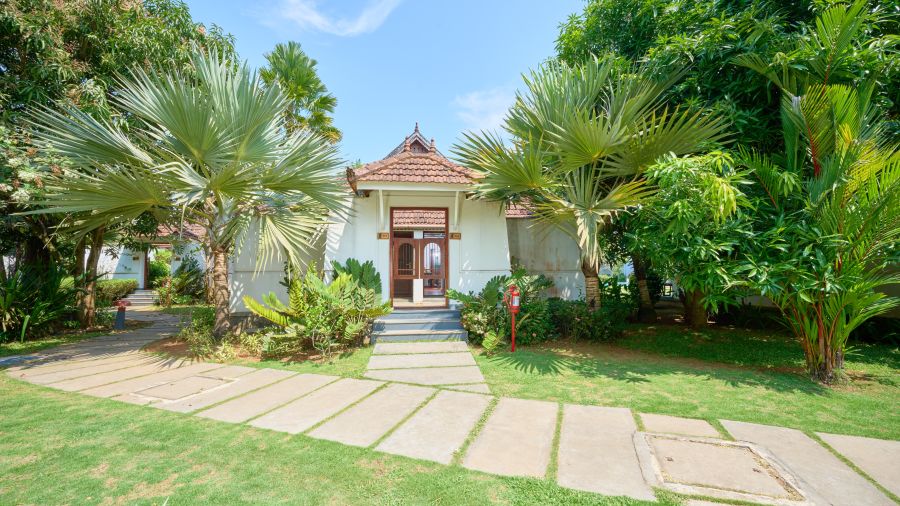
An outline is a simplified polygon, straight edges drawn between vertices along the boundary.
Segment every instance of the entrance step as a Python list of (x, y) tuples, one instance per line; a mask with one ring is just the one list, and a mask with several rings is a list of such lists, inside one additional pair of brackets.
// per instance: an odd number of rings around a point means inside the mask
[(461, 317), (459, 310), (451, 309), (394, 309), (391, 313), (379, 318), (380, 321), (401, 320), (408, 320), (412, 319), (425, 320), (433, 320), (458, 319)]
[(375, 331), (414, 330), (462, 330), (462, 326), (459, 318), (431, 319), (415, 318), (405, 319), (396, 318), (388, 320), (380, 319), (375, 320), (373, 327)]
[(460, 341), (467, 342), (468, 332), (461, 329), (459, 330), (403, 330), (377, 331), (372, 333), (371, 338), (371, 343), (398, 342), (429, 341)]
[(127, 296), (124, 300), (128, 301), (131, 306), (151, 306), (155, 304), (157, 296), (155, 290), (147, 289), (138, 289)]

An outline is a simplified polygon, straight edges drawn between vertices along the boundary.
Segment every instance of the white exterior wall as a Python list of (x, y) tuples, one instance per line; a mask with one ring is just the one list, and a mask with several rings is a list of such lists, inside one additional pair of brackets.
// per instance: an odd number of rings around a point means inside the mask
[[(362, 262), (372, 260), (382, 277), (382, 296), (384, 300), (390, 299), (390, 239), (378, 239), (378, 232), (390, 232), (390, 207), (409, 207), (448, 208), (449, 232), (460, 232), (461, 239), (448, 239), (448, 287), (464, 292), (479, 291), (491, 277), (509, 272), (509, 248), (506, 239), (506, 220), (498, 204), (479, 201), (465, 200), (462, 195), (455, 192), (425, 192), (385, 191), (380, 205), (377, 191), (372, 191), (369, 197), (353, 198), (351, 216), (347, 219), (337, 220), (329, 228), (325, 256), (326, 267), (334, 260), (344, 263), (348, 258), (354, 258)], [(458, 208), (459, 215), (457, 224), (455, 212)]]
[[(102, 251), (98, 264), (98, 270), (101, 279), (133, 279), (137, 280), (139, 289), (148, 288), (144, 286), (144, 262), (145, 252), (133, 252), (127, 248), (119, 247), (112, 248), (104, 247)], [(133, 259), (137, 256), (137, 260)]]
[(531, 274), (543, 274), (553, 280), (555, 286), (546, 293), (551, 296), (555, 296), (570, 300), (582, 298), (584, 290), (584, 279), (580, 266), (580, 252), (576, 242), (572, 237), (557, 228), (548, 226), (531, 219), (514, 218), (506, 220), (510, 254), (514, 263), (523, 267)]

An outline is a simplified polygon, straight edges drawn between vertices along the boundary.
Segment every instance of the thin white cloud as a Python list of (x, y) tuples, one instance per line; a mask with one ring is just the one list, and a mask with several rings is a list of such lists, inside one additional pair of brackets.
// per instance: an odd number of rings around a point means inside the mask
[(456, 113), (468, 129), (476, 131), (485, 130), (495, 130), (502, 126), (504, 117), (515, 99), (514, 90), (508, 87), (497, 87), (489, 89), (474, 91), (454, 98), (452, 105), (457, 109)]
[(294, 23), (304, 30), (317, 31), (340, 36), (354, 36), (374, 31), (382, 25), (394, 9), (400, 4), (401, 0), (371, 0), (357, 17), (352, 18), (344, 17), (333, 17), (321, 12), (317, 0), (283, 0), (279, 7), (280, 14), (285, 19)]

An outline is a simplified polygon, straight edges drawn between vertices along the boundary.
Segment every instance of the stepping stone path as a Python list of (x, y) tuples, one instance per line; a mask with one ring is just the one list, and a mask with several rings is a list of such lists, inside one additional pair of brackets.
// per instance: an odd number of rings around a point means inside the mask
[[(365, 380), (170, 359), (139, 351), (147, 343), (178, 331), (176, 316), (136, 313), (154, 324), (152, 328), (89, 340), (48, 351), (6, 370), (9, 376), (45, 386), (229, 422), (343, 443), (376, 451), (509, 476), (523, 476), (554, 481), (564, 487), (603, 494), (652, 501), (654, 487), (705, 498), (688, 504), (719, 504), (709, 498), (779, 505), (890, 505), (895, 503), (881, 490), (814, 439), (797, 430), (741, 422), (721, 421), (734, 442), (707, 421), (652, 414), (635, 415), (627, 408), (589, 406), (491, 396), (465, 342), (377, 342)], [(818, 437), (893, 494), (900, 492), (900, 442), (820, 433)]]

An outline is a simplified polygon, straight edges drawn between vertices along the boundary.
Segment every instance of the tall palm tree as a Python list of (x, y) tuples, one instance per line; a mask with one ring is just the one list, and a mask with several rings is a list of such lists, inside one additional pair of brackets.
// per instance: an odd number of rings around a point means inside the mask
[(211, 261), (212, 296), (216, 309), (214, 334), (222, 337), (229, 329), (229, 284), (228, 259), (244, 242), (255, 241), (258, 249), (257, 266), (264, 266), (280, 255), (295, 266), (303, 262), (303, 253), (329, 213), (342, 211), (341, 187), (334, 175), (341, 163), (334, 145), (306, 129), (285, 133), (283, 112), (290, 104), (279, 87), (264, 87), (254, 72), (212, 54), (194, 56), (195, 79), (176, 71), (148, 73), (139, 69), (121, 83), (120, 90), (111, 100), (123, 111), (139, 119), (141, 125), (126, 133), (119, 125), (96, 119), (75, 108), (37, 110), (32, 118), (40, 139), (71, 159), (76, 168), (48, 178), (49, 193), (41, 212), (71, 214), (68, 226), (83, 233), (132, 221), (145, 213), (152, 213), (160, 222), (197, 224), (205, 230), (205, 246)]
[(512, 146), (507, 146), (499, 136), (489, 133), (466, 133), (462, 144), (454, 146), (453, 151), (463, 164), (483, 174), (476, 188), (483, 198), (508, 202), (525, 202), (537, 219), (558, 227), (572, 235), (580, 248), (581, 268), (585, 278), (585, 298), (592, 307), (600, 303), (598, 270), (602, 257), (598, 234), (615, 213), (640, 202), (653, 192), (641, 178), (641, 173), (658, 158), (668, 153), (682, 154), (695, 151), (706, 143), (723, 138), (724, 123), (720, 119), (676, 108), (670, 109), (661, 98), (680, 76), (680, 72), (658, 80), (644, 74), (642, 69), (618, 69), (611, 57), (572, 67), (556, 62), (548, 63), (525, 79), (527, 91), (519, 94), (505, 119), (504, 128), (512, 139)]
[(820, 381), (831, 382), (840, 378), (846, 344), (851, 332), (868, 319), (899, 305), (900, 298), (887, 296), (877, 289), (900, 281), (896, 267), (900, 229), (900, 143), (890, 133), (886, 120), (873, 104), (874, 81), (869, 77), (858, 79), (850, 69), (854, 60), (865, 60), (868, 49), (878, 43), (862, 38), (867, 2), (859, 0), (849, 7), (840, 4), (822, 13), (810, 38), (801, 41), (793, 54), (806, 61), (768, 63), (755, 54), (739, 58), (738, 63), (760, 72), (780, 89), (785, 154), (773, 156), (743, 151), (742, 162), (754, 172), (762, 188), (757, 213), (757, 247), (750, 253), (746, 268), (751, 284), (778, 307), (803, 348), (809, 374)]
[(266, 85), (278, 84), (292, 104), (285, 110), (286, 118), (286, 125), (289, 130), (306, 128), (334, 142), (340, 141), (342, 134), (333, 124), (332, 115), (337, 104), (336, 98), (329, 92), (317, 74), (317, 61), (309, 57), (297, 42), (291, 41), (286, 44), (278, 43), (272, 52), (266, 54), (268, 65), (259, 72)]

